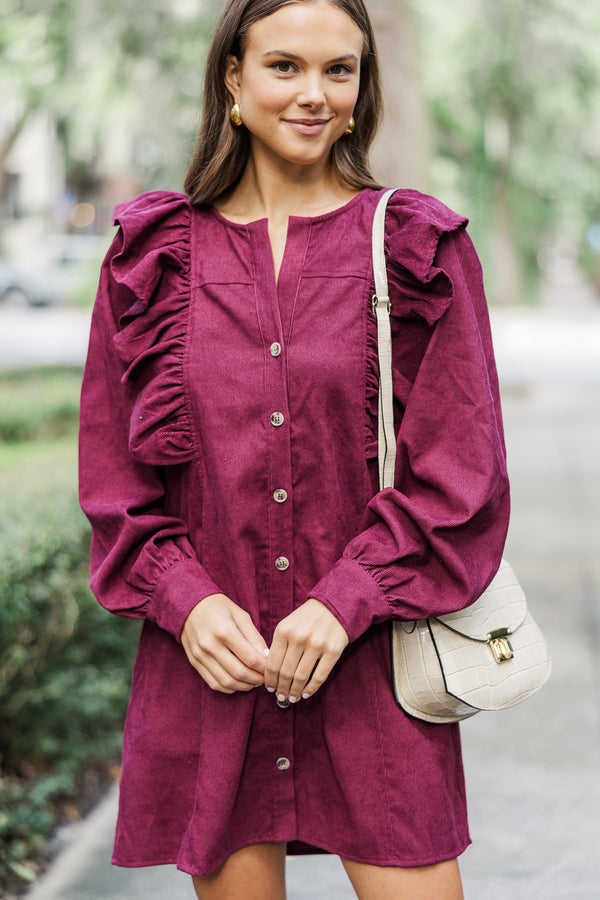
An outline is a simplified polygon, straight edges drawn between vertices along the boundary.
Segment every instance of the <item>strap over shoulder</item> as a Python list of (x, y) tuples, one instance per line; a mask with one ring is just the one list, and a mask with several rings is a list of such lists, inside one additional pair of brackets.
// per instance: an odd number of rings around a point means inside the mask
[(397, 189), (390, 189), (381, 196), (375, 211), (372, 229), (372, 251), (375, 292), (372, 299), (373, 311), (377, 320), (378, 351), (380, 376), (379, 383), (378, 420), (378, 453), (380, 490), (394, 485), (396, 450), (393, 416), (392, 349), (390, 319), (390, 304), (386, 268), (384, 240), (385, 214), (388, 202)]

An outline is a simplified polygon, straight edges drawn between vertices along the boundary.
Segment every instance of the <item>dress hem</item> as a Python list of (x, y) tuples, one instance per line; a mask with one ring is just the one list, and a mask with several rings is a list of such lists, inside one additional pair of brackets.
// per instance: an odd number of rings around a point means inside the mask
[(116, 866), (126, 868), (140, 868), (164, 865), (176, 865), (178, 870), (195, 877), (202, 877), (213, 872), (233, 853), (245, 847), (260, 843), (270, 843), (303, 844), (314, 849), (288, 854), (286, 856), (294, 857), (308, 855), (329, 854), (349, 859), (360, 863), (382, 867), (389, 867), (406, 868), (428, 866), (454, 859), (461, 855), (472, 843), (469, 836), (457, 843), (457, 847), (445, 852), (415, 859), (401, 858), (390, 858), (378, 859), (360, 856), (350, 852), (346, 852), (338, 848), (328, 847), (300, 837), (285, 839), (272, 836), (264, 836), (241, 843), (234, 847), (217, 862), (209, 868), (190, 870), (190, 866), (183, 867), (179, 862), (176, 854), (171, 855), (167, 858), (155, 859), (148, 861), (119, 860), (117, 856), (113, 856), (111, 863)]

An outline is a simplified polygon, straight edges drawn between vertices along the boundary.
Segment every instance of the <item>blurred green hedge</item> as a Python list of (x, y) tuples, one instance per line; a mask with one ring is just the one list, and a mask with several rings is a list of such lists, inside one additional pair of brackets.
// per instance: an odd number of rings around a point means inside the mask
[[(44, 852), (46, 839), (67, 799), (76, 799), (84, 768), (106, 768), (119, 757), (122, 722), (129, 694), (130, 674), (140, 624), (108, 615), (97, 603), (88, 588), (89, 526), (77, 502), (76, 418), (80, 373), (55, 374), (40, 383), (37, 377), (0, 378), (0, 397), (11, 396), (11, 403), (0, 402), (0, 486), (0, 891), (14, 888), (13, 881), (35, 879), (36, 863)], [(17, 434), (16, 422), (28, 422), (28, 442), (9, 444), (6, 437)], [(61, 438), (41, 439), (68, 431)]]
[(40, 369), (5, 374), (0, 377), (0, 444), (52, 438), (66, 434), (74, 434), (77, 427), (81, 373), (78, 369), (57, 368), (53, 369)]

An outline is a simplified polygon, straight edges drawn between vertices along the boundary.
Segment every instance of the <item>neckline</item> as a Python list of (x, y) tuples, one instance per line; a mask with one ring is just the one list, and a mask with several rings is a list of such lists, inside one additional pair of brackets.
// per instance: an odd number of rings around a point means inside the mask
[[(353, 197), (348, 201), (330, 211), (314, 216), (305, 216), (289, 215), (289, 222), (310, 223), (315, 223), (327, 220), (343, 213), (351, 208), (359, 202), (371, 189), (369, 188), (363, 188)], [(245, 223), (236, 222), (227, 218), (211, 203), (209, 207), (210, 212), (220, 221), (227, 226), (237, 229), (246, 229), (261, 225), (268, 222), (268, 218), (265, 217)]]

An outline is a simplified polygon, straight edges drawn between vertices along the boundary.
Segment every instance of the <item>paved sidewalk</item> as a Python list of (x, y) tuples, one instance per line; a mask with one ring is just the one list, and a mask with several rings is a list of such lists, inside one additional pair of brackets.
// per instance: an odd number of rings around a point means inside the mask
[[(496, 325), (500, 353), (509, 462), (513, 486), (513, 516), (507, 552), (526, 589), (532, 610), (550, 642), (554, 663), (552, 680), (540, 694), (520, 707), (501, 713), (479, 715), (462, 726), (473, 845), (461, 859), (467, 900), (505, 896), (519, 900), (593, 900), (600, 897), (600, 696), (600, 552), (600, 342), (588, 339), (593, 333), (583, 322), (577, 330), (527, 328), (523, 316)], [(108, 863), (114, 818), (114, 797), (109, 797), (77, 831), (75, 840), (31, 894), (30, 900), (192, 900), (190, 879), (170, 867), (141, 870), (112, 869)], [(307, 857), (288, 861), (289, 900), (341, 900), (354, 897), (337, 858)], [(541, 364), (533, 367), (527, 347), (547, 347)], [(576, 346), (562, 347), (561, 338), (576, 341)], [(577, 366), (571, 370), (564, 361), (577, 357)]]

